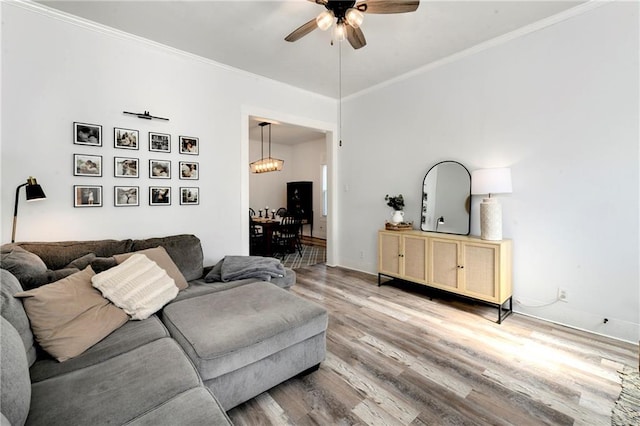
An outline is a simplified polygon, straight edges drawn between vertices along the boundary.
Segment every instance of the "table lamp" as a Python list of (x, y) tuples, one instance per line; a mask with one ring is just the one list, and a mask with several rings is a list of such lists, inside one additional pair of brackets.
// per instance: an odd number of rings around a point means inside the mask
[(495, 241), (502, 240), (502, 211), (501, 206), (496, 199), (491, 197), (492, 194), (507, 193), (512, 193), (511, 168), (494, 168), (492, 169), (480, 169), (471, 172), (471, 193), (475, 195), (483, 195), (488, 194), (488, 198), (484, 198), (480, 205), (481, 238), (484, 240), (490, 240)]
[(35, 178), (29, 177), (26, 182), (18, 186), (16, 190), (15, 201), (11, 242), (14, 243), (15, 241), (15, 237), (17, 221), (19, 198), (19, 191), (21, 187), (26, 186), (26, 201), (32, 201), (46, 199), (46, 196), (41, 186), (37, 182)]

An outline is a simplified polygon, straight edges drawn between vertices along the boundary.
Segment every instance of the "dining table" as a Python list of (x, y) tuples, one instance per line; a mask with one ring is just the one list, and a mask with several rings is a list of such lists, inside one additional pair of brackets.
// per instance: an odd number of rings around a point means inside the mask
[(272, 257), (273, 253), (273, 247), (272, 243), (273, 237), (273, 232), (277, 229), (281, 222), (281, 218), (252, 217), (252, 219), (255, 223), (263, 228), (264, 242), (264, 256), (268, 257)]

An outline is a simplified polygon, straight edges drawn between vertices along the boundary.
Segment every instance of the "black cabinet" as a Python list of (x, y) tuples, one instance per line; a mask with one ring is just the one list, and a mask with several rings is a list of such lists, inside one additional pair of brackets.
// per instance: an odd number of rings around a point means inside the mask
[(287, 209), (288, 213), (303, 220), (303, 224), (310, 224), (311, 236), (313, 232), (313, 199), (312, 194), (313, 182), (309, 181), (299, 181), (295, 182), (287, 182)]

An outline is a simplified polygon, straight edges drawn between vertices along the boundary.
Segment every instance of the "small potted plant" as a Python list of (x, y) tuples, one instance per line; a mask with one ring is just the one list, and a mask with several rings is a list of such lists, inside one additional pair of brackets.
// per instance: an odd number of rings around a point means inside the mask
[(385, 201), (387, 201), (387, 205), (393, 209), (394, 211), (390, 222), (395, 224), (402, 223), (404, 219), (404, 211), (403, 213), (404, 205), (404, 199), (401, 193), (397, 196), (389, 196), (388, 193), (385, 197)]

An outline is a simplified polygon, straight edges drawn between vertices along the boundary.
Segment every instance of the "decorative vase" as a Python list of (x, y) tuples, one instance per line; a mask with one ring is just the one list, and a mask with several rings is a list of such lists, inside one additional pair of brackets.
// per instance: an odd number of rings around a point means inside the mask
[(398, 224), (404, 221), (404, 212), (400, 210), (395, 210), (391, 218), (391, 223), (396, 224)]

